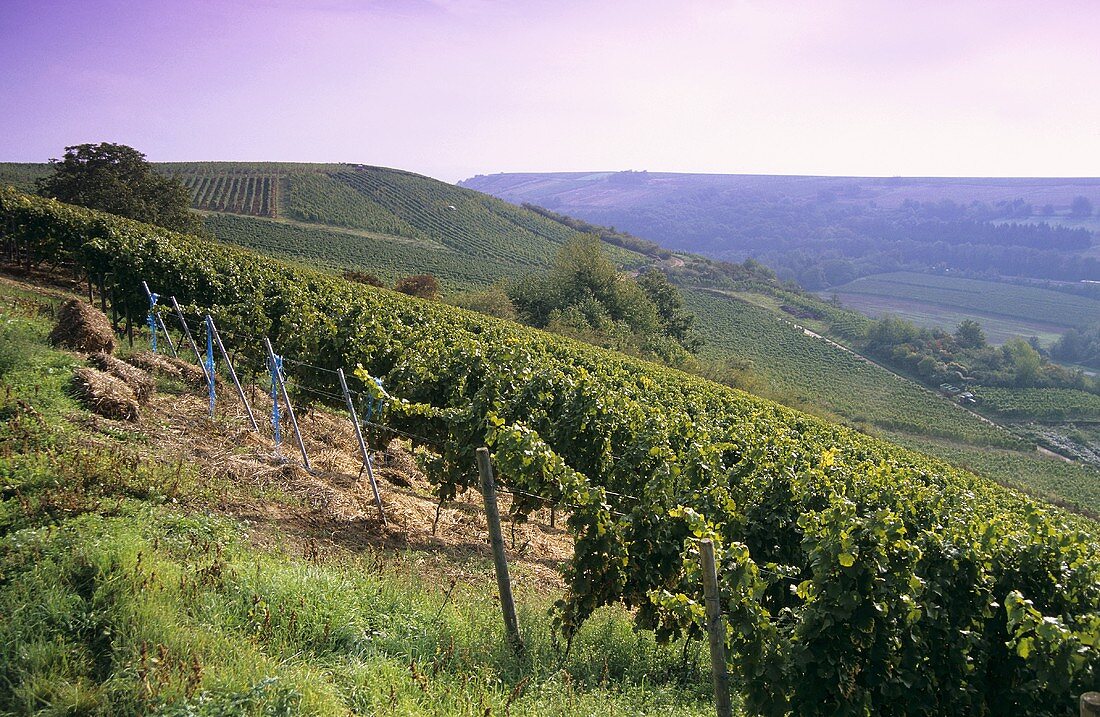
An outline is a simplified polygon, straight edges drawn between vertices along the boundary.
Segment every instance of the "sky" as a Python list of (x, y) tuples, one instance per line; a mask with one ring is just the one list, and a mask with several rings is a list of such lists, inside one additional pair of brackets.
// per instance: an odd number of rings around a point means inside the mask
[(229, 0), (117, 1), (0, 0), (0, 161), (45, 161), (77, 143), (108, 141), (132, 145), (156, 162), (202, 160), (348, 162), (403, 168), (448, 181), (497, 172), (627, 170), (727, 173), (897, 176), (1099, 176), (1100, 159), (1100, 1), (844, 0)]

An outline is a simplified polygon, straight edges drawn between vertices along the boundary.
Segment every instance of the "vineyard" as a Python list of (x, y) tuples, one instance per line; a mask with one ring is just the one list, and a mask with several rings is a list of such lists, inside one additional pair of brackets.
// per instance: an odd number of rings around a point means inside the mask
[[(246, 252), (4, 190), (0, 195), (0, 220), (12, 251), (27, 264), (64, 258), (106, 288), (123, 311), (141, 317), (147, 304), (140, 280), (195, 309), (208, 306), (235, 336), (269, 337), (287, 356), (331, 369), (359, 365), (357, 391), (371, 392), (378, 377), (391, 395), (381, 419), (439, 451), (434, 479), (442, 500), (475, 485), (474, 450), (489, 444), (504, 483), (520, 495), (512, 508), (521, 515), (547, 503), (567, 506), (576, 549), (564, 575), (569, 589), (555, 610), (556, 625), (568, 642), (598, 606), (621, 603), (633, 609), (637, 626), (655, 630), (659, 639), (701, 634), (702, 598), (695, 538), (713, 538), (718, 544), (721, 599), (732, 628), (726, 638), (749, 712), (772, 715), (1072, 714), (1075, 696), (1100, 679), (1100, 551), (1095, 524), (920, 455), (695, 377), (478, 315), (355, 285)], [(322, 376), (302, 375), (301, 386), (323, 389)], [(259, 353), (242, 343), (241, 355)]]
[(192, 207), (199, 210), (271, 217), (277, 216), (279, 179), (278, 175), (223, 175), (182, 175), (181, 180), (192, 193)]
[(207, 217), (207, 226), (222, 240), (270, 255), (332, 269), (357, 269), (374, 273), (389, 281), (412, 274), (431, 273), (451, 286), (488, 285), (506, 275), (516, 276), (529, 271), (531, 267), (504, 262), (486, 262), (424, 239), (397, 240), (393, 237), (370, 235), (363, 232), (345, 233), (324, 227), (309, 227), (226, 214)]
[(782, 314), (738, 300), (700, 291), (685, 292), (686, 303), (700, 318), (700, 327), (707, 340), (707, 351), (716, 356), (733, 355), (751, 360), (774, 390), (797, 401), (822, 407), (854, 423), (924, 435), (944, 437), (980, 445), (1012, 445), (1017, 443), (1012, 436), (984, 422), (932, 393), (824, 340), (813, 337), (781, 318)]
[(1013, 388), (981, 387), (978, 394), (983, 401), (982, 409), (1006, 418), (1033, 419), (1045, 421), (1088, 420), (1100, 420), (1100, 395), (1074, 389), (1034, 388), (1019, 389)]

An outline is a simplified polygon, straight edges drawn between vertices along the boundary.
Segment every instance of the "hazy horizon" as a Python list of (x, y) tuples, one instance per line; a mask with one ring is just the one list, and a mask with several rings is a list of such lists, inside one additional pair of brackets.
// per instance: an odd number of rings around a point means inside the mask
[(898, 3), (831, 0), (822, 3), (541, 1), (442, 0), (289, 2), (14, 2), (0, 7), (0, 93), (8, 109), (0, 119), (0, 161), (45, 161), (73, 143), (109, 141), (133, 145), (154, 161), (274, 161), (347, 162), (401, 168), (449, 181), (502, 172), (584, 172), (634, 170), (720, 174), (893, 177), (1088, 178), (1100, 174), (1100, 96), (1093, 89), (1098, 56), (1092, 34), (1100, 24), (1100, 3), (932, 2), (910, 7)]

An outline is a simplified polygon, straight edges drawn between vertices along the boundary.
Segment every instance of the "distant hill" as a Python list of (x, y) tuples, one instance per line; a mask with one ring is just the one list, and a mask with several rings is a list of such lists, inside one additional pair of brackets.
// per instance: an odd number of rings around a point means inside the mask
[(877, 178), (682, 174), (638, 172), (500, 174), (474, 177), (459, 184), (518, 203), (525, 202), (632, 233), (675, 250), (697, 252), (734, 262), (754, 257), (811, 290), (844, 284), (859, 276), (897, 270), (923, 270), (946, 267), (977, 275), (1023, 276), (1047, 280), (1073, 281), (1100, 279), (1100, 244), (1095, 233), (1100, 227), (1100, 179)]

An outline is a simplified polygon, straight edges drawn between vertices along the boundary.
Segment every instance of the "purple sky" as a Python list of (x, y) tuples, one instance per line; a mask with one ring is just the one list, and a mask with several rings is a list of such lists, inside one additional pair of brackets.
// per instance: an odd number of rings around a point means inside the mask
[(64, 145), (105, 140), (131, 144), (155, 160), (255, 160), (344, 161), (404, 168), (451, 181), (478, 173), (505, 171), (622, 170), (881, 175), (1098, 176), (1100, 163), (1100, 1), (993, 2), (914, 0), (891, 2), (740, 0), (440, 0), (102, 1), (0, 0), (0, 161), (40, 161), (61, 155)]

